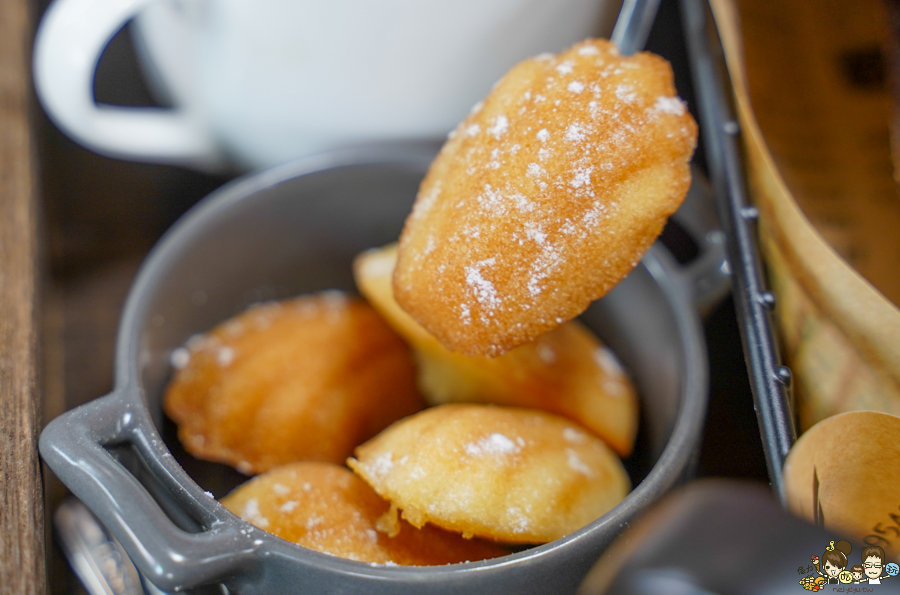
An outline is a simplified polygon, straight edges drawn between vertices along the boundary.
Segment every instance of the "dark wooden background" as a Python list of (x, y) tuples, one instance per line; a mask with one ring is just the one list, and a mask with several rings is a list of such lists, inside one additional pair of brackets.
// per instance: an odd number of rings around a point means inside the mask
[(38, 383), (38, 364), (39, 302), (37, 294), (37, 226), (34, 147), (29, 118), (29, 83), (31, 7), (25, 0), (0, 0), (0, 591), (5, 593), (40, 594), (45, 593), (44, 560), (43, 506), (38, 458), (35, 446), (40, 423), (41, 405)]

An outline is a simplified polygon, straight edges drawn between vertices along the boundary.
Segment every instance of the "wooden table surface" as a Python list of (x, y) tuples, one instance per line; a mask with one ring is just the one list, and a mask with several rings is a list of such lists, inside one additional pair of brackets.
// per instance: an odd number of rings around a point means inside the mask
[(37, 368), (38, 305), (35, 172), (34, 148), (30, 131), (30, 85), (31, 5), (25, 0), (0, 0), (0, 590), (5, 594), (41, 594), (46, 591), (42, 484), (36, 444), (41, 421), (41, 404)]

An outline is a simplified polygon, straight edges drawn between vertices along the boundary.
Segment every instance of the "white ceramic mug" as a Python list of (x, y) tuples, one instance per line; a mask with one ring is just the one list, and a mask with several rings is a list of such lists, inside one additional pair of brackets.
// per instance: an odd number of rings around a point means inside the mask
[[(621, 1), (617, 0), (55, 0), (43, 17), (35, 43), (35, 82), (40, 100), (53, 121), (72, 138), (99, 153), (136, 160), (184, 164), (211, 170), (231, 160), (244, 168), (263, 168), (319, 151), (377, 140), (434, 138), (446, 134), (514, 63), (536, 53), (559, 50), (587, 36), (608, 34)], [(153, 88), (166, 91), (174, 109), (128, 108), (95, 104), (91, 84), (98, 59), (111, 37), (133, 17), (136, 23), (136, 44)]]

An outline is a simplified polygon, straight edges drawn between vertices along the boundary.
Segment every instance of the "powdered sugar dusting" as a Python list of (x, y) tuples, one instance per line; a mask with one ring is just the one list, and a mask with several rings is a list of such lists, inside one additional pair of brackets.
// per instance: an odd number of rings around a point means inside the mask
[(578, 123), (573, 123), (568, 126), (565, 133), (564, 138), (568, 141), (572, 142), (576, 142), (584, 140), (585, 136), (585, 132), (583, 128)]
[[(219, 338), (214, 335), (209, 336), (201, 334), (194, 334), (186, 341), (185, 346), (189, 351), (194, 352), (212, 347), (218, 345), (220, 341)], [(230, 322), (225, 324), (230, 326), (232, 321), (228, 321)]]
[(627, 104), (635, 103), (634, 102), (637, 98), (637, 94), (634, 90), (634, 86), (621, 84), (616, 87), (615, 92), (617, 98)]
[(170, 363), (173, 368), (180, 370), (185, 368), (189, 365), (191, 357), (190, 352), (186, 347), (179, 347), (172, 351), (170, 358)]
[(529, 198), (523, 194), (519, 194), (518, 192), (514, 192), (509, 198), (517, 208), (524, 213), (529, 213), (534, 210), (534, 203), (527, 199)]
[(563, 262), (558, 251), (550, 242), (543, 244), (544, 248), (535, 259), (531, 267), (531, 275), (527, 283), (527, 287), (530, 294), (534, 297), (542, 293), (543, 289), (542, 283), (550, 274), (554, 270), (560, 266)]
[(479, 204), (485, 212), (496, 215), (503, 215), (505, 210), (503, 197), (500, 192), (489, 184), (485, 184), (484, 188), (484, 192), (477, 197), (477, 200)]
[(509, 122), (506, 116), (502, 115), (498, 115), (494, 120), (493, 125), (487, 130), (491, 135), (499, 139), (507, 130), (509, 126)]
[(663, 113), (679, 116), (683, 116), (686, 110), (683, 102), (678, 97), (671, 97), (659, 96), (656, 101), (652, 109), (652, 110)]
[(566, 451), (568, 465), (571, 469), (588, 477), (592, 477), (594, 473), (593, 469), (589, 466), (580, 458), (575, 450), (567, 448)]
[(513, 532), (518, 533), (523, 533), (527, 531), (529, 527), (529, 520), (527, 515), (523, 514), (521, 510), (517, 507), (508, 507), (507, 514), (510, 518)]
[(515, 442), (506, 436), (500, 433), (494, 433), (486, 437), (482, 438), (476, 442), (467, 443), (464, 447), (465, 453), (472, 456), (495, 455), (505, 455), (514, 454), (522, 450)]
[(544, 169), (539, 164), (535, 163), (529, 163), (526, 169), (526, 175), (536, 177), (543, 175), (546, 173)]
[(587, 167), (575, 171), (575, 175), (569, 183), (572, 187), (577, 189), (586, 186), (590, 187), (591, 181), (591, 174), (593, 171), (593, 167)]
[(235, 356), (235, 351), (232, 347), (224, 346), (218, 350), (216, 358), (218, 365), (223, 368), (230, 366), (231, 363), (233, 363)]
[(488, 164), (488, 167), (495, 170), (500, 169), (501, 165), (500, 158), (500, 148), (494, 148), (491, 152), (491, 158)]
[(269, 520), (260, 513), (259, 506), (259, 501), (255, 498), (251, 498), (246, 501), (241, 513), (241, 517), (245, 520), (260, 528), (264, 529), (269, 526)]
[(606, 208), (605, 204), (598, 201), (595, 201), (591, 209), (585, 212), (582, 218), (582, 223), (589, 228), (595, 227), (601, 219)]
[(584, 83), (577, 81), (572, 81), (567, 85), (567, 90), (573, 93), (579, 94), (584, 91), (585, 87)]
[(460, 304), (460, 320), (465, 324), (471, 324), (471, 312), (469, 307), (465, 304)]
[(628, 394), (627, 384), (621, 380), (625, 377), (625, 373), (612, 351), (605, 347), (601, 346), (594, 350), (593, 356), (595, 361), (603, 372), (600, 381), (602, 389), (608, 396), (615, 397), (622, 397)]
[(556, 361), (557, 357), (555, 352), (551, 346), (544, 343), (539, 343), (536, 347), (536, 351), (541, 361), (545, 364), (552, 364)]
[(298, 505), (297, 501), (292, 500), (284, 503), (279, 509), (282, 513), (288, 514), (294, 511)]
[(594, 350), (593, 355), (594, 361), (600, 366), (602, 370), (608, 374), (618, 376), (623, 376), (624, 372), (616, 357), (611, 350), (604, 346), (600, 346)]
[(567, 60), (558, 65), (556, 68), (557, 72), (562, 75), (566, 75), (573, 72), (574, 62)]
[(536, 242), (539, 244), (544, 244), (547, 238), (547, 234), (542, 231), (540, 225), (536, 223), (532, 222), (526, 222), (526, 236), (527, 238)]
[(565, 427), (562, 432), (563, 438), (568, 442), (575, 444), (579, 444), (583, 443), (587, 440), (587, 436), (584, 432), (580, 431), (575, 428), (571, 427)]
[(544, 129), (539, 130), (536, 135), (537, 139), (541, 141), (541, 142), (545, 142), (550, 139), (550, 134), (549, 132), (546, 128), (542, 128)]
[(474, 266), (465, 266), (467, 284), (474, 289), (476, 298), (482, 305), (492, 309), (500, 306), (501, 301), (498, 293), (493, 284), (482, 276), (481, 269), (486, 266), (492, 266), (496, 264), (496, 259), (492, 257), (481, 261), (476, 262)]
[(311, 515), (307, 520), (305, 525), (308, 530), (316, 527), (325, 523), (325, 519), (323, 517), (315, 515)]
[(378, 456), (368, 465), (366, 467), (369, 472), (377, 478), (384, 479), (391, 471), (393, 467), (393, 456), (391, 450)]

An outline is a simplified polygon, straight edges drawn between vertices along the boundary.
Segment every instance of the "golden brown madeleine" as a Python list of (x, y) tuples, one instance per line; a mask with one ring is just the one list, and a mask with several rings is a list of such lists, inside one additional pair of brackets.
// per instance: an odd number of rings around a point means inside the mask
[(258, 473), (295, 460), (313, 460), (343, 463), (354, 447), (399, 418), (419, 410), (424, 404), (415, 386), (415, 368), (408, 347), (364, 300), (333, 291), (281, 302), (255, 306), (173, 353), (172, 362), (178, 370), (164, 397), (164, 410), (178, 425), (179, 438), (190, 453), (200, 458), (228, 463), (246, 474)]
[(606, 513), (627, 495), (631, 484), (618, 458), (603, 442), (569, 420), (542, 411), (486, 405), (467, 404), (432, 407), (398, 422), (356, 449), (356, 457), (347, 463), (381, 495), (402, 511), (402, 517), (419, 528), (428, 522), (455, 532), (514, 543), (540, 543), (559, 538), (584, 526)]
[(897, 525), (900, 503), (900, 417), (876, 411), (853, 411), (831, 416), (814, 425), (801, 435), (788, 453), (783, 466), (785, 501), (792, 514), (839, 534), (858, 539), (862, 544), (881, 546), (889, 559), (900, 560), (900, 543), (893, 531), (885, 532), (881, 528)]
[(401, 236), (398, 265), (393, 278), (396, 301), (449, 349), (471, 355), (495, 356), (535, 338), (579, 314), (626, 276), (660, 233), (668, 216), (678, 208), (690, 185), (689, 161), (696, 143), (696, 125), (675, 92), (670, 65), (662, 58), (645, 52), (628, 57), (620, 56), (611, 42), (590, 39), (556, 56), (541, 56), (518, 64), (499, 82), (484, 101), (457, 128), (431, 166)]
[(603, 439), (620, 455), (627, 456), (631, 452), (637, 430), (638, 402), (633, 386), (612, 352), (601, 344), (589, 330), (576, 321), (569, 321), (551, 332), (495, 358), (468, 356), (450, 351), (398, 306), (392, 295), (391, 278), (396, 260), (396, 244), (380, 249), (370, 250), (358, 256), (354, 264), (354, 273), (359, 290), (385, 318), (412, 345), (418, 365), (419, 388), (431, 405), (455, 402), (479, 402), (535, 408), (555, 413), (576, 421)]
[(381, 498), (363, 481), (345, 468), (328, 463), (300, 462), (276, 468), (241, 485), (222, 500), (222, 504), (245, 520), (286, 540), (311, 549), (358, 561), (382, 564), (415, 565), (437, 565), (479, 560), (505, 555), (510, 552), (499, 545), (479, 540), (467, 540), (456, 534), (432, 527), (417, 529), (401, 520), (398, 534), (393, 538), (378, 530), (379, 519), (389, 511), (389, 504)]

